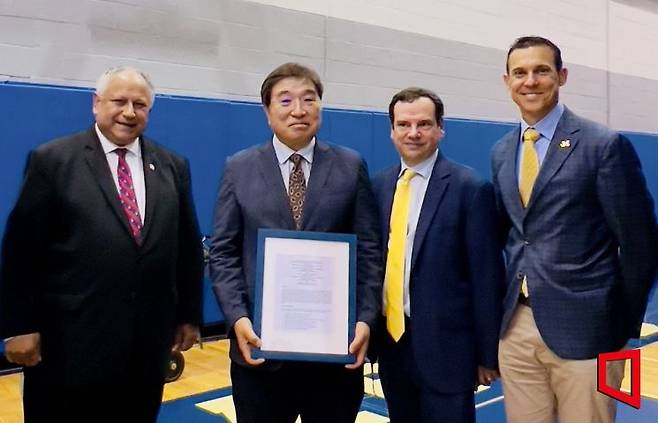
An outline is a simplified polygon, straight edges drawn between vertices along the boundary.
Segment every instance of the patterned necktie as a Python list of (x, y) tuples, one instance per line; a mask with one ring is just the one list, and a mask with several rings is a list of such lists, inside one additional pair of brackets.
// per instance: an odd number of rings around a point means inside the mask
[(406, 243), (408, 223), (408, 217), (410, 198), (410, 181), (416, 174), (413, 170), (407, 169), (398, 180), (394, 196), (390, 221), (390, 227), (385, 278), (385, 289), (387, 330), (396, 342), (401, 338), (405, 330), (403, 301)]
[(128, 150), (125, 148), (118, 148), (114, 150), (118, 157), (117, 173), (119, 185), (119, 196), (123, 209), (124, 213), (128, 219), (131, 232), (138, 245), (141, 244), (141, 235), (142, 223), (136, 198), (130, 169), (125, 158)]
[(294, 165), (293, 171), (290, 173), (289, 182), (289, 202), (295, 224), (297, 230), (301, 229), (303, 210), (306, 187), (306, 183), (304, 173), (301, 165), (303, 157), (296, 153), (291, 155), (289, 159)]
[(540, 137), (540, 133), (533, 128), (527, 128), (523, 135), (522, 160), (520, 170), (520, 177), (519, 190), (522, 204), (524, 208), (527, 207), (533, 188), (536, 179), (539, 171), (539, 159), (535, 147), (535, 143)]

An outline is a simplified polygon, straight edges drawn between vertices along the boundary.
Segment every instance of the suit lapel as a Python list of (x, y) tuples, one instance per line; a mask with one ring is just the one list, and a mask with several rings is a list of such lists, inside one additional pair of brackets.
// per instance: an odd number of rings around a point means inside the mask
[(157, 153), (150, 142), (141, 138), (141, 147), (144, 177), (146, 200), (146, 212), (144, 218), (144, 225), (142, 229), (142, 245), (144, 245), (151, 227), (154, 220), (154, 215), (157, 209), (156, 202), (159, 195), (158, 170), (162, 171), (158, 158)]
[(382, 183), (383, 183), (380, 207), (382, 226), (382, 245), (384, 246), (383, 251), (384, 260), (386, 260), (390, 230), (390, 222), (394, 195), (396, 188), (397, 182), (401, 167), (398, 165), (387, 172)]
[[(575, 148), (578, 142), (578, 138), (574, 134), (579, 130), (574, 120), (574, 116), (566, 107), (556, 128), (553, 138), (550, 143), (547, 153), (541, 167), (533, 188), (531, 196), (527, 209), (528, 211), (536, 202), (541, 193), (551, 179), (560, 168), (564, 162)], [(562, 142), (568, 140), (568, 147), (561, 146)]]
[(269, 187), (268, 191), (269, 195), (274, 196), (273, 200), (278, 204), (277, 208), (283, 226), (291, 230), (295, 230), (295, 226), (291, 211), (288, 197), (282, 177), (280, 169), (272, 142), (270, 141), (259, 147), (259, 160), (260, 164), (258, 167), (265, 186)]
[(116, 217), (122, 224), (128, 236), (132, 237), (129, 225), (124, 213), (119, 199), (117, 190), (103, 150), (93, 127), (88, 132), (87, 144), (85, 146), (85, 159), (90, 169), (91, 173), (96, 180), (111, 209)]
[(509, 214), (512, 219), (516, 222), (520, 222), (525, 214), (525, 211), (522, 206), (520, 197), (516, 167), (517, 163), (517, 153), (520, 136), (520, 125), (517, 125), (516, 129), (509, 133), (504, 143), (504, 155), (499, 175), (500, 187), (502, 197)]
[(313, 212), (321, 198), (321, 193), (330, 173), (333, 161), (331, 158), (331, 151), (328, 146), (316, 140), (313, 156), (313, 162), (311, 167), (311, 171), (305, 195), (302, 219), (302, 227), (304, 229)]
[(412, 254), (411, 267), (413, 269), (419, 252), (432, 220), (444, 196), (444, 194), (449, 184), (450, 171), (447, 162), (439, 151), (427, 188), (422, 205), (414, 239)]

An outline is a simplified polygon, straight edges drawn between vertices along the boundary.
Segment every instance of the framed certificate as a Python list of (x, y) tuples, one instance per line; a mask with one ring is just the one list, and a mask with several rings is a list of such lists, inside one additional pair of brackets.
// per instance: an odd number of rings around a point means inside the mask
[(353, 340), (356, 317), (356, 235), (344, 234), (260, 229), (258, 233), (257, 274), (255, 289), (254, 330), (262, 342), (261, 348), (252, 352), (253, 358), (350, 363), (354, 363), (355, 357), (348, 352), (349, 343)]

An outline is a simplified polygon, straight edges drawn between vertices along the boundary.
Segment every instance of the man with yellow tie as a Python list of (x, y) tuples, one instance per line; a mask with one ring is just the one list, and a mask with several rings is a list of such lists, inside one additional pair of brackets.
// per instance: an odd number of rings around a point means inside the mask
[[(559, 88), (567, 82), (567, 69), (563, 67), (559, 48), (546, 38), (532, 36), (517, 39), (509, 49), (504, 80), (521, 113), (521, 123), (494, 146), (492, 154), (492, 171), (507, 262), (506, 291), (499, 352), (499, 363), (505, 397), (507, 421), (511, 423), (559, 422), (612, 422), (615, 417), (615, 400), (597, 392), (597, 354), (623, 349), (630, 338), (639, 334), (649, 291), (656, 275), (658, 232), (652, 201), (635, 151), (627, 139), (601, 125), (577, 116), (559, 102)], [(624, 362), (611, 362), (608, 366), (607, 385), (619, 389), (624, 371)]]
[(379, 206), (386, 267), (383, 305), (384, 314), (377, 330), (375, 347), (379, 355), (379, 371), (392, 423), (474, 422), (474, 387), (480, 384), (488, 385), (497, 378), (497, 351), (503, 271), (502, 254), (495, 234), (496, 216), (493, 186), (475, 174), (473, 170), (446, 159), (436, 148), (443, 137), (443, 103), (435, 93), (421, 88), (407, 88), (394, 96), (389, 106), (392, 141), (401, 158), (400, 163), (384, 171), (373, 179), (373, 186)]

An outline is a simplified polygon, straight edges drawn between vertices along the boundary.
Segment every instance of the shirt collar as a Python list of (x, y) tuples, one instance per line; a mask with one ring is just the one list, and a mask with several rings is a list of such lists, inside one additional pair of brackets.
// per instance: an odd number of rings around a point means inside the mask
[(523, 135), (523, 134), (527, 128), (531, 127), (538, 131), (542, 136), (550, 141), (553, 137), (558, 123), (564, 111), (564, 104), (558, 103), (547, 115), (534, 125), (529, 125), (523, 120), (521, 120), (521, 140)]
[(314, 136), (309, 143), (298, 151), (293, 150), (278, 139), (276, 135), (273, 135), (273, 145), (277, 159), (279, 164), (282, 165), (289, 159), (291, 155), (295, 153), (299, 154), (311, 165), (313, 161), (313, 157), (314, 149), (316, 141)]
[(433, 168), (438, 156), (438, 149), (434, 151), (433, 155), (421, 162), (414, 166), (408, 166), (401, 158), (401, 168), (398, 177), (407, 169), (411, 169), (412, 170), (425, 179), (428, 179), (431, 175)]
[(112, 152), (118, 148), (126, 148), (129, 152), (134, 154), (138, 157), (141, 157), (141, 150), (139, 140), (137, 137), (133, 142), (124, 146), (119, 146), (113, 143), (107, 138), (103, 134), (100, 130), (97, 124), (95, 124), (95, 129), (103, 150), (106, 155)]

